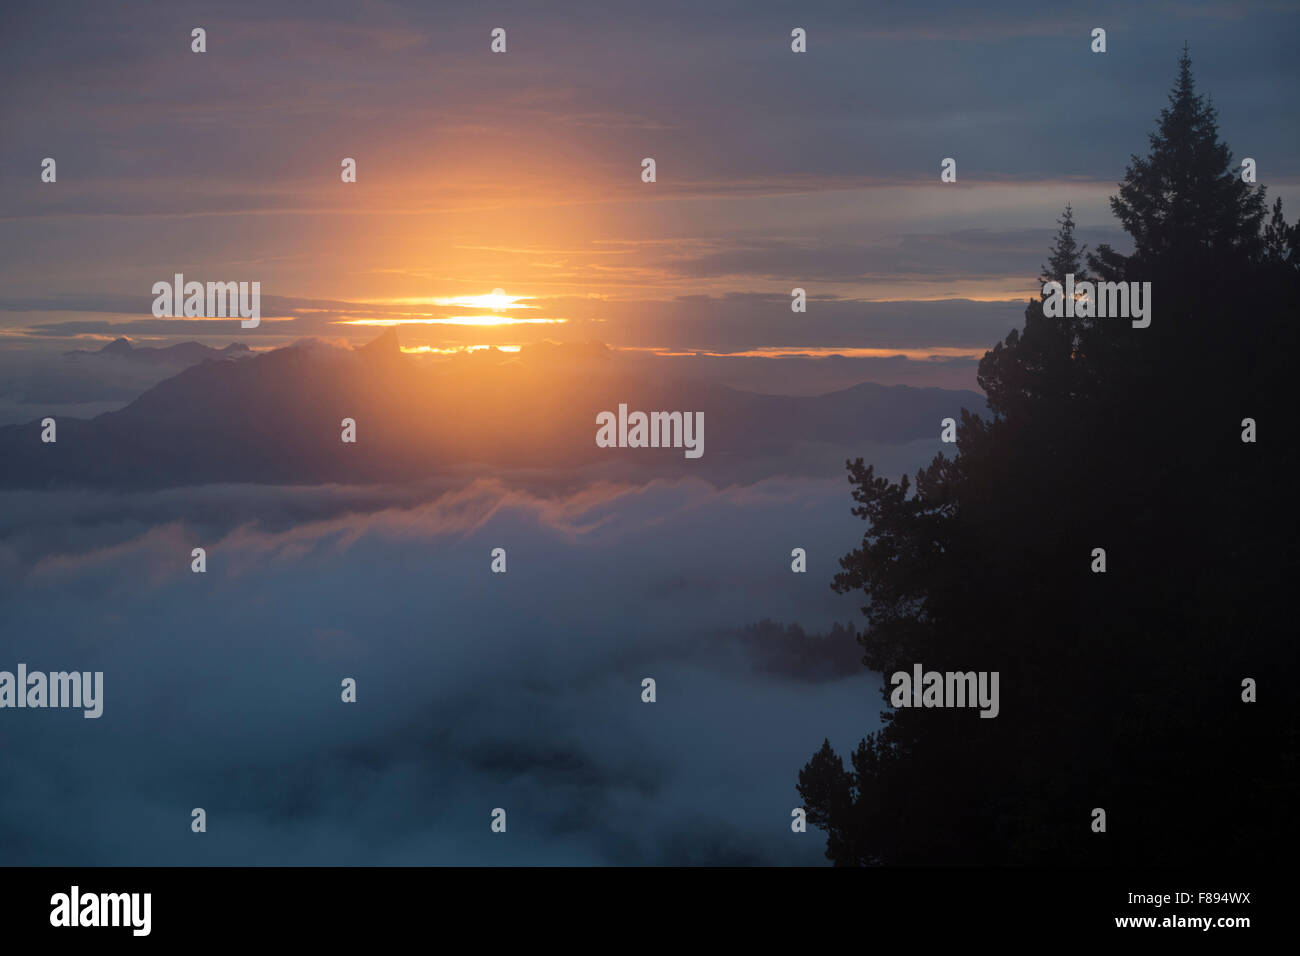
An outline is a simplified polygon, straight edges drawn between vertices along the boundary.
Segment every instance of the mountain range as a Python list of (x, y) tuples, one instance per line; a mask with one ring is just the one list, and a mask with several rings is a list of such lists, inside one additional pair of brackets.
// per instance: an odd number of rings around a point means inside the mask
[(75, 350), (64, 352), (64, 356), (71, 358), (86, 356), (119, 359), (135, 363), (187, 366), (197, 364), (208, 359), (237, 358), (249, 357), (253, 354), (247, 344), (233, 343), (221, 349), (213, 348), (194, 341), (185, 342), (166, 347), (142, 347), (133, 345), (129, 339), (120, 337), (99, 350)]
[[(454, 473), (496, 474), (513, 469), (580, 469), (611, 478), (695, 475), (734, 482), (773, 474), (842, 474), (844, 456), (863, 454), (867, 445), (897, 445), (938, 436), (943, 417), (960, 418), (961, 407), (982, 411), (985, 399), (975, 392), (866, 383), (816, 396), (763, 395), (665, 375), (631, 377), (603, 358), (601, 348), (580, 348), (562, 361), (544, 349), (520, 355), (485, 350), (438, 362), (402, 352), (391, 329), (363, 348), (349, 349), (308, 342), (228, 361), (240, 348), (204, 349), (215, 354), (146, 390), (126, 407), (86, 420), (57, 417), (57, 442), (42, 443), (40, 421), (0, 427), (0, 488), (85, 487), (146, 488), (226, 482), (304, 484), (402, 481)], [(704, 412), (704, 455), (696, 460), (684, 459), (681, 449), (596, 447), (596, 415), (624, 403), (629, 409)], [(98, 354), (178, 353), (187, 346), (153, 350), (112, 344)], [(341, 441), (343, 419), (356, 421), (356, 443)]]

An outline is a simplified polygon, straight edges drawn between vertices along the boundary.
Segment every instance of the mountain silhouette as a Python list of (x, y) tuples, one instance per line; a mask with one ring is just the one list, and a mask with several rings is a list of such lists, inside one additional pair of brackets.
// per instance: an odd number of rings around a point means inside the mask
[(180, 367), (193, 365), (209, 359), (244, 358), (253, 354), (247, 345), (240, 343), (233, 343), (221, 349), (213, 348), (194, 341), (190, 341), (167, 347), (136, 347), (127, 338), (119, 337), (101, 349), (95, 350), (75, 350), (64, 352), (65, 356), (78, 359), (104, 357), (148, 364), (174, 365)]
[[(89, 420), (57, 419), (57, 442), (42, 443), (40, 420), (0, 428), (0, 453), (7, 464), (0, 481), (2, 487), (157, 487), (215, 482), (309, 483), (395, 481), (426, 477), (464, 468), (567, 468), (601, 465), (630, 476), (683, 475), (722, 477), (772, 473), (838, 473), (845, 446), (871, 442), (896, 444), (938, 436), (941, 419), (983, 407), (984, 399), (975, 392), (866, 384), (811, 398), (755, 394), (700, 382), (632, 380), (602, 361), (603, 350), (588, 349), (579, 375), (572, 363), (550, 362), (547, 350), (506, 359), (479, 352), (432, 366), (400, 351), (395, 330), (388, 330), (363, 348), (348, 350), (307, 342), (236, 361), (203, 361), (156, 385), (122, 409)], [(621, 402), (630, 410), (704, 412), (704, 457), (687, 461), (681, 448), (598, 448), (595, 443), (597, 413), (616, 410)], [(356, 444), (341, 441), (343, 419), (356, 421)]]

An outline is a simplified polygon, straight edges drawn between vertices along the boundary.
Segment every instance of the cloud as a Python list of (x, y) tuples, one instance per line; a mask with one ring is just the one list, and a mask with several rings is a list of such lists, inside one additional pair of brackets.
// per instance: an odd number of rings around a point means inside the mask
[[(539, 297), (534, 304), (540, 317), (566, 316), (565, 329), (549, 326), (472, 327), (407, 325), (402, 328), (402, 341), (413, 343), (431, 335), (440, 343), (467, 341), (543, 342), (563, 333), (569, 341), (601, 340), (612, 346), (741, 351), (766, 347), (910, 348), (932, 346), (990, 346), (1019, 324), (1025, 301), (1034, 293), (1031, 278), (1024, 298), (998, 301), (934, 300), (866, 301), (819, 293), (815, 286), (807, 290), (812, 303), (807, 312), (792, 319), (789, 293), (733, 293), (720, 296), (690, 295), (668, 300), (605, 300), (582, 297)], [(341, 316), (410, 314), (413, 306), (356, 306), (341, 302), (285, 299), (266, 304), (268, 310), (294, 313), (282, 320), (268, 314), (257, 331), (239, 329), (237, 319), (139, 319), (124, 321), (90, 318), (52, 322), (30, 322), (25, 326), (33, 340), (128, 336), (170, 341), (212, 337), (260, 346), (285, 344), (301, 336), (351, 336), (359, 343), (375, 338), (375, 328), (340, 324)]]
[[(773, 481), (722, 490), (698, 481), (586, 486), (556, 495), (492, 480), (453, 488), (317, 489), (203, 488), (152, 496), (28, 492), (0, 496), (7, 522), (0, 554), (10, 634), (4, 666), (105, 671), (105, 712), (97, 722), (59, 711), (7, 711), (0, 735), (12, 771), (0, 801), (0, 830), (12, 861), (69, 864), (820, 863), (821, 837), (789, 831), (796, 771), (826, 736), (842, 747), (875, 723), (880, 679), (844, 663), (845, 648), (805, 656), (796, 645), (812, 639), (770, 624), (738, 631), (752, 620), (796, 621), (817, 634), (856, 615), (856, 600), (826, 587), (836, 559), (860, 537), (843, 481)], [(809, 550), (809, 574), (791, 574), (789, 552), (796, 544)], [(199, 543), (208, 549), (208, 574), (191, 574), (189, 550)], [(208, 811), (209, 834), (189, 833), (189, 810), (199, 805)], [(338, 683), (346, 675), (358, 680), (358, 703), (341, 704)], [(508, 835), (489, 833), (489, 811), (507, 807)], [(490, 574), (489, 551), (507, 547), (509, 572)], [(640, 702), (641, 679), (657, 680), (657, 703)]]

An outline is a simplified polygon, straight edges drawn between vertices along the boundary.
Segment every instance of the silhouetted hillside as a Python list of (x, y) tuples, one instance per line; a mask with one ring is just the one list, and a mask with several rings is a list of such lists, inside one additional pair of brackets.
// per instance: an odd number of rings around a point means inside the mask
[[(307, 344), (277, 350), (242, 361), (204, 361), (159, 384), (122, 409), (87, 421), (57, 419), (57, 443), (41, 443), (39, 422), (0, 428), (0, 450), (5, 456), (4, 487), (39, 487), (91, 485), (147, 487), (214, 482), (318, 483), (402, 480), (469, 466), (540, 468), (610, 465), (638, 474), (733, 475), (750, 468), (762, 473), (824, 473), (838, 451), (801, 458), (797, 449), (841, 449), (867, 442), (894, 444), (938, 437), (941, 419), (983, 407), (983, 398), (974, 392), (864, 384), (815, 398), (760, 395), (695, 382), (630, 380), (592, 361), (580, 376), (544, 361), (496, 360), (481, 354), (432, 366), (400, 351), (395, 332), (388, 331), (364, 348), (349, 350)], [(702, 411), (705, 421), (703, 458), (687, 461), (681, 448), (598, 448), (595, 443), (597, 413), (617, 410), (621, 402), (631, 411)], [(341, 421), (356, 421), (357, 443), (341, 442)]]
[(133, 345), (128, 339), (119, 337), (99, 350), (74, 350), (63, 353), (67, 357), (92, 361), (96, 358), (108, 358), (137, 363), (186, 367), (209, 359), (238, 358), (248, 357), (253, 354), (247, 345), (240, 343), (233, 343), (220, 349), (214, 348), (192, 341), (165, 347), (141, 347)]

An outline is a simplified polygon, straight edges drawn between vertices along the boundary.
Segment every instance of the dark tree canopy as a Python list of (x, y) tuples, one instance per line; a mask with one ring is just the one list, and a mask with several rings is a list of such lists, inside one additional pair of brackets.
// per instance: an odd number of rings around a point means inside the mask
[[(980, 418), (963, 410), (955, 457), (940, 455), (913, 480), (889, 481), (860, 459), (848, 465), (856, 515), (869, 523), (861, 546), (842, 558), (834, 589), (863, 594), (867, 628), (860, 638), (865, 666), (887, 676), (920, 662), (927, 670), (1000, 672), (1001, 713), (982, 720), (974, 709), (902, 708), (883, 712), (882, 725), (843, 760), (826, 742), (799, 774), (798, 788), (811, 821), (827, 833), (827, 856), (836, 863), (1170, 863), (1273, 858), (1279, 841), (1294, 841), (1297, 796), (1294, 625), (1286, 606), (1297, 575), (1296, 460), (1289, 416), (1296, 403), (1288, 364), (1297, 359), (1296, 311), (1300, 301), (1300, 230), (1287, 224), (1277, 203), (1268, 221), (1263, 187), (1242, 182), (1211, 108), (1195, 90), (1187, 51), (1146, 158), (1134, 157), (1111, 207), (1134, 244), (1127, 257), (1104, 245), (1091, 255), (1076, 243), (1068, 205), (1041, 278), (1152, 282), (1152, 323), (1140, 330), (1121, 318), (1048, 318), (1038, 297), (1027, 305), (1024, 324), (986, 354), (978, 372), (992, 414)], [(1258, 680), (1258, 703), (1242, 702), (1242, 679)], [(1095, 806), (1107, 810), (1107, 833), (1090, 831)], [(1106, 549), (1107, 572), (1091, 571), (1093, 548)], [(1241, 441), (1244, 418), (1257, 421), (1258, 442)]]
[(1258, 255), (1265, 209), (1262, 191), (1243, 181), (1233, 164), (1229, 146), (1218, 139), (1217, 115), (1212, 105), (1196, 93), (1190, 57), (1185, 48), (1179, 63), (1179, 74), (1167, 108), (1162, 109), (1157, 131), (1150, 136), (1150, 154), (1145, 158), (1133, 156), (1117, 196), (1111, 199), (1111, 208), (1135, 244), (1135, 257), (1146, 259), (1210, 252), (1218, 256), (1232, 248), (1251, 256)]

